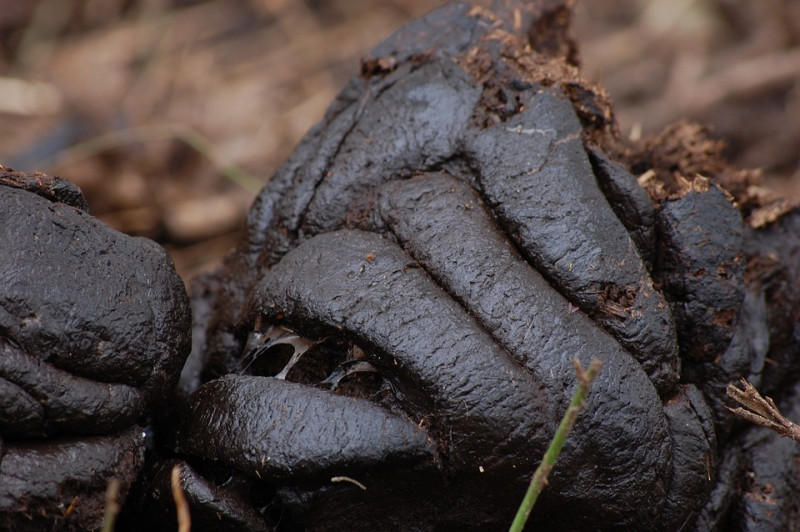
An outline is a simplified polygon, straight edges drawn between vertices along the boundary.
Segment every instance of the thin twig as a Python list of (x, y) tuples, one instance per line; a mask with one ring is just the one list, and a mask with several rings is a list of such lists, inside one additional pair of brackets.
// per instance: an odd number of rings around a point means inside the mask
[(115, 525), (116, 518), (120, 510), (120, 507), (118, 501), (120, 489), (120, 482), (118, 478), (113, 478), (108, 481), (107, 489), (105, 493), (105, 506), (103, 522), (101, 532), (113, 532)]
[(180, 479), (180, 466), (176, 465), (171, 472), (171, 485), (172, 495), (176, 506), (178, 527), (178, 532), (189, 532), (191, 528), (191, 520), (189, 510), (189, 506), (182, 489)]
[(578, 386), (575, 391), (569, 406), (545, 454), (542, 462), (534, 473), (531, 482), (509, 530), (513, 532), (521, 532), (523, 529), (539, 495), (546, 485), (548, 476), (553, 468), (566, 440), (567, 436), (576, 422), (580, 409), (584, 406), (585, 400), (592, 382), (602, 368), (602, 362), (594, 358), (589, 367), (585, 372), (578, 359), (573, 359), (578, 381)]
[(728, 408), (735, 414), (755, 424), (769, 428), (781, 436), (789, 437), (800, 444), (800, 426), (790, 421), (783, 416), (771, 398), (762, 396), (751, 383), (742, 377), (741, 382), (743, 389), (738, 388), (732, 384), (727, 385), (726, 395), (744, 407)]
[(335, 476), (331, 478), (331, 482), (348, 482), (357, 486), (366, 492), (367, 487), (362, 483), (350, 477), (344, 476)]

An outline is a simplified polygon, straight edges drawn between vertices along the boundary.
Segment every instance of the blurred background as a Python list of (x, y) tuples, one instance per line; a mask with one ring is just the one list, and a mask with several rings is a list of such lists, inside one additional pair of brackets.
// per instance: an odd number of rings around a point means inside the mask
[[(71, 179), (85, 191), (93, 214), (121, 231), (153, 238), (169, 249), (183, 278), (216, 266), (233, 244), (255, 194), (324, 111), (348, 78), (359, 70), (359, 57), (399, 26), (444, 2), (425, 0), (0, 0), (0, 162), (19, 170), (37, 170)], [(612, 95), (624, 135), (648, 134), (682, 117), (708, 124), (714, 136), (728, 141), (728, 156), (738, 167), (763, 168), (768, 187), (800, 200), (800, 1), (794, 0), (579, 0), (573, 32), (579, 43), (585, 76), (602, 81)]]

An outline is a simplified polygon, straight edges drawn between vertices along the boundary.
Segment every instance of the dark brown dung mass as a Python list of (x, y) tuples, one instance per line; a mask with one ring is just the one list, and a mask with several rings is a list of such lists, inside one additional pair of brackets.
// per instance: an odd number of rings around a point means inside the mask
[[(800, 447), (735, 418), (725, 405), (726, 384), (745, 378), (774, 398), (789, 418), (800, 419), (800, 208), (763, 192), (757, 172), (735, 169), (702, 127), (684, 121), (642, 139), (622, 138), (608, 93), (578, 71), (578, 46), (569, 34), (573, 4), (570, 0), (497, 1), (491, 9), (457, 3), (441, 7), (399, 29), (364, 57), (359, 71), (257, 196), (241, 239), (219, 268), (192, 280), (190, 304), (164, 252), (152, 242), (115, 233), (88, 215), (80, 192), (64, 181), (6, 170), (0, 177), (0, 282), (0, 396), (4, 399), (0, 422), (0, 524), (13, 527), (99, 526), (106, 478), (121, 478), (126, 494), (118, 530), (174, 529), (176, 518), (170, 471), (177, 466), (195, 530), (506, 530), (575, 388), (574, 358), (604, 365), (533, 514), (530, 527), (542, 530), (788, 530), (800, 526)], [(60, 509), (66, 493), (87, 501), (78, 519)], [(57, 470), (54, 481), (31, 472)], [(193, 347), (181, 373), (191, 330)]]

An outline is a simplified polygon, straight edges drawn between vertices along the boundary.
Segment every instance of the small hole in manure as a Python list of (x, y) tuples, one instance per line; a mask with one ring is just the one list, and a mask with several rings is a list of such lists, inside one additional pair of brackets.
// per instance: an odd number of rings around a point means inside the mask
[(255, 357), (246, 370), (247, 374), (263, 376), (275, 376), (284, 368), (291, 358), (294, 353), (294, 346), (287, 344), (276, 344)]

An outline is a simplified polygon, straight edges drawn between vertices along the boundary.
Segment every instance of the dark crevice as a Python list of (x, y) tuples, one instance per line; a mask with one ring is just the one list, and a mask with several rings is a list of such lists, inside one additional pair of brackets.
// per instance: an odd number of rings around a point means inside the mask
[(426, 267), (424, 263), (419, 262), (412, 254), (409, 250), (407, 246), (387, 225), (386, 231), (403, 250), (418, 266), (436, 285), (464, 310), (465, 315), (470, 316), (481, 331), (493, 339), (494, 343), (508, 355), (509, 359), (517, 362), (524, 370), (533, 376), (533, 372), (524, 364), (524, 354), (517, 354), (510, 350), (508, 346), (497, 337), (480, 318), (477, 314), (472, 311), (464, 300), (452, 291), (442, 279), (438, 277)]

